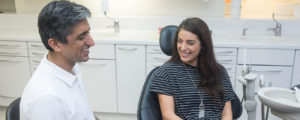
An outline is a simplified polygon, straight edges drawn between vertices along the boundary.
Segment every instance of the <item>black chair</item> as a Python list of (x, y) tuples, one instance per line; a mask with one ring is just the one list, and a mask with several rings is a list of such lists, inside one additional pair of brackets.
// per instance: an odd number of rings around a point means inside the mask
[(19, 109), (19, 108), (21, 97), (18, 98), (11, 103), (10, 104), (7, 109), (6, 112), (6, 120), (20, 120)]
[[(158, 98), (156, 93), (154, 93), (150, 92), (153, 76), (157, 71), (158, 67), (154, 69), (149, 73), (147, 78), (145, 82), (139, 99), (137, 115), (137, 120), (162, 120), (162, 119)], [(173, 25), (170, 25), (163, 28), (160, 33), (160, 40), (159, 38), (161, 50), (167, 55), (170, 56), (172, 55), (172, 51), (173, 43), (177, 29), (177, 26)], [(233, 119), (236, 119), (240, 117), (242, 113), (243, 108), (239, 98), (238, 98), (236, 94), (235, 95), (235, 99), (231, 101), (232, 111), (233, 115)]]

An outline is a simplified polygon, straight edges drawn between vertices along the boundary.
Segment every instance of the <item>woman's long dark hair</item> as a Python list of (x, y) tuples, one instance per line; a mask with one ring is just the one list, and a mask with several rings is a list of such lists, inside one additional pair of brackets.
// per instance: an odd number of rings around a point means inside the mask
[(222, 87), (222, 83), (220, 79), (220, 75), (221, 65), (216, 61), (214, 53), (212, 40), (211, 35), (209, 29), (207, 25), (202, 19), (198, 18), (186, 18), (180, 25), (177, 30), (175, 38), (173, 43), (173, 51), (172, 56), (168, 62), (181, 62), (180, 57), (177, 48), (177, 44), (178, 34), (180, 30), (185, 30), (190, 32), (196, 35), (200, 41), (201, 47), (202, 47), (200, 52), (198, 56), (198, 59), (196, 68), (198, 73), (201, 77), (201, 82), (199, 87), (203, 87), (206, 93), (210, 95), (214, 98), (220, 97), (224, 100), (224, 88)]

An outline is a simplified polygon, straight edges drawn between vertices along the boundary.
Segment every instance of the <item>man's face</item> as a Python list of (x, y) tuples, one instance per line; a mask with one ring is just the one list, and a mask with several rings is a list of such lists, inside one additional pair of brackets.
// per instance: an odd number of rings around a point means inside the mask
[(72, 34), (68, 35), (67, 38), (68, 43), (63, 45), (62, 48), (63, 48), (62, 53), (64, 59), (70, 63), (82, 62), (86, 62), (89, 58), (89, 49), (90, 47), (95, 45), (94, 41), (91, 36), (89, 32), (90, 28), (89, 24), (87, 20), (88, 19), (85, 19), (79, 22), (75, 26), (72, 31)]

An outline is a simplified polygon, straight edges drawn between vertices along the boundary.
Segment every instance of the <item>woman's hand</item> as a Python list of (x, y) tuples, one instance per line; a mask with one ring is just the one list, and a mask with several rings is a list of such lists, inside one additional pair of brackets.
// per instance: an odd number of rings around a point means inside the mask
[(157, 96), (158, 95), (159, 102), (160, 104), (161, 112), (163, 120), (183, 120), (175, 114), (175, 108), (174, 97), (172, 96), (165, 95), (163, 94), (159, 94), (158, 92)]

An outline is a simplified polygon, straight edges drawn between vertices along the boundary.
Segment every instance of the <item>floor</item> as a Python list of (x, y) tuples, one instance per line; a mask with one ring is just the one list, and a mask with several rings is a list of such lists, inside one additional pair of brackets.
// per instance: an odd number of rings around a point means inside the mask
[[(136, 120), (137, 116), (136, 118), (136, 115), (132, 114), (123, 114), (107, 113), (96, 113), (96, 117), (97, 115), (99, 119), (102, 120)], [(6, 107), (1, 107), (0, 105), (0, 120), (5, 120), (5, 115)]]

